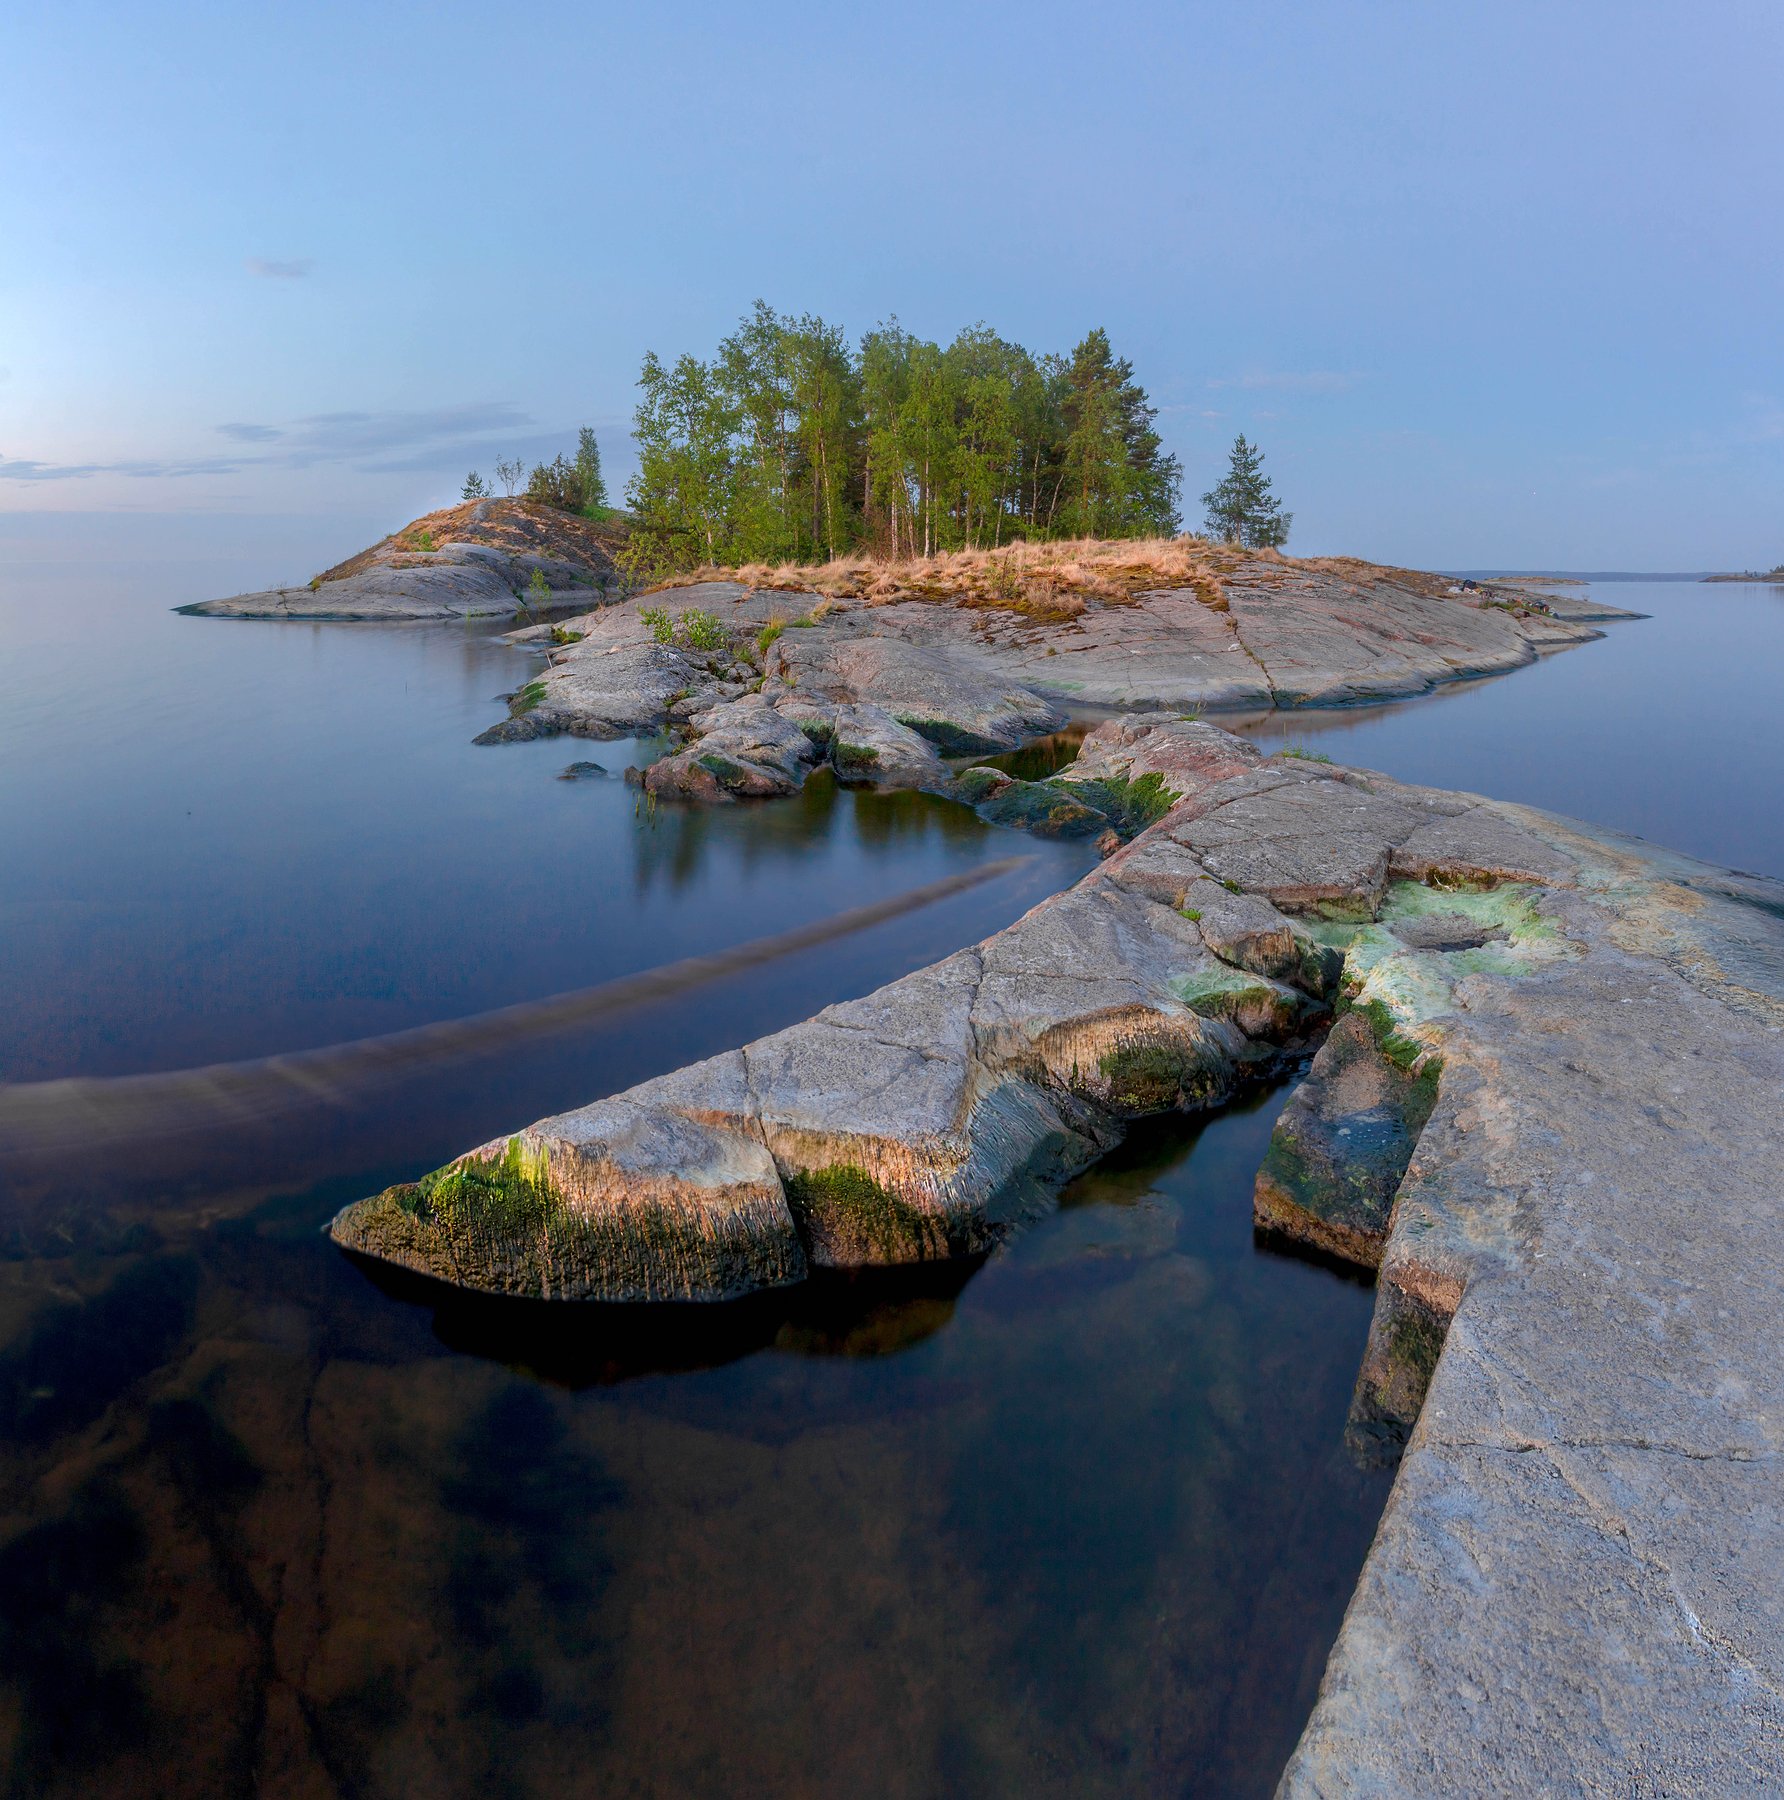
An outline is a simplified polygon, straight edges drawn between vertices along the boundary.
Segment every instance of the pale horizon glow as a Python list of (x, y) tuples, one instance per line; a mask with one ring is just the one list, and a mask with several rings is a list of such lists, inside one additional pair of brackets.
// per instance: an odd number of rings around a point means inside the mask
[(1473, 12), (1339, 1), (1245, 9), (1118, 0), (1093, 16), (1055, 3), (853, 16), (810, 5), (682, 6), (669, 15), (544, 3), (515, 16), (461, 5), (244, 14), (177, 0), (165, 9), (72, 3), (0, 27), (0, 521), (45, 514), (283, 516), (392, 525), (455, 498), (465, 471), (572, 449), (578, 425), (595, 426), (616, 491), (629, 471), (632, 388), (643, 352), (707, 354), (756, 297), (863, 332), (887, 315), (942, 341), (979, 319), (1035, 349), (1063, 349), (1101, 324), (1148, 388), (1183, 469), (1188, 526), (1238, 430), (1258, 441), (1297, 524), (1290, 551), (1351, 553), (1424, 566), (1675, 570), (1772, 566), (1784, 556), (1784, 264), (1776, 98), (1784, 71), (1784, 13), (1767, 3), (1510, 5)]

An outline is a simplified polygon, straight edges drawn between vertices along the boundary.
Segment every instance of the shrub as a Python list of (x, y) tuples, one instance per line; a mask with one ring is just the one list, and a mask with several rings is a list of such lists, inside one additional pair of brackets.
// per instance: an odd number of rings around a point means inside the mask
[(680, 621), (684, 638), (688, 645), (696, 650), (709, 651), (724, 648), (729, 640), (728, 633), (712, 613), (698, 610), (690, 610), (683, 613)]
[(786, 620), (777, 617), (771, 619), (763, 626), (756, 639), (757, 649), (764, 655), (786, 628)]
[(669, 644), (674, 640), (674, 624), (666, 610), (659, 608), (642, 608), (639, 615), (641, 622), (646, 625), (655, 641), (660, 644)]

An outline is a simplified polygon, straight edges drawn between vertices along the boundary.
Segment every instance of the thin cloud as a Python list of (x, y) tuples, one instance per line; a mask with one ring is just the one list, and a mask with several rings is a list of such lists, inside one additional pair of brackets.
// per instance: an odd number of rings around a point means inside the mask
[(1256, 371), (1229, 377), (1210, 378), (1207, 383), (1210, 388), (1275, 391), (1311, 394), (1336, 394), (1350, 391), (1366, 379), (1362, 372), (1315, 370), (1311, 371)]
[(251, 257), (245, 260), (245, 268), (250, 275), (260, 278), (279, 280), (294, 280), (306, 278), (313, 268), (313, 259), (303, 258), (284, 260)]
[(530, 415), (508, 402), (474, 402), (433, 409), (336, 412), (306, 416), (282, 426), (237, 420), (216, 427), (219, 434), (237, 444), (270, 446), (264, 453), (191, 458), (137, 459), (66, 464), (0, 456), (0, 481), (46, 482), (106, 475), (146, 478), (181, 478), (273, 468), (304, 468), (328, 464), (350, 464), (367, 473), (455, 468), (500, 454), (548, 454), (551, 441), (523, 430), (534, 425)]

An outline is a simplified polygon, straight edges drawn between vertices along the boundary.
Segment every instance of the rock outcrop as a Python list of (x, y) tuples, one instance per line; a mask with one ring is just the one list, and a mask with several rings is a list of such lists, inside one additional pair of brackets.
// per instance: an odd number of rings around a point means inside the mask
[[(790, 792), (822, 761), (855, 778), (937, 786), (941, 769), (901, 737), (888, 744), (854, 726), (891, 720), (945, 758), (1006, 751), (1061, 725), (1075, 708), (1136, 707), (1167, 709), (1344, 703), (1420, 692), (1442, 681), (1506, 670), (1599, 634), (1516, 589), (1455, 589), (1438, 578), (1357, 563), (1299, 562), (1229, 551), (1220, 580), (1098, 599), (1054, 612), (962, 594), (873, 602), (711, 580), (665, 590), (572, 619), (553, 633), (534, 628), (514, 635), (545, 650), (549, 665), (513, 698), (510, 717), (483, 733), (482, 743), (562, 732), (600, 739), (673, 728), (690, 740), (655, 783), (662, 792), (709, 800)], [(814, 757), (747, 754), (768, 718), (752, 700), (801, 721), (819, 749)], [(705, 752), (738, 768), (734, 772), (699, 763)], [(1014, 794), (1000, 804), (1019, 811), (1025, 796)], [(1132, 781), (1149, 771), (1107, 770)]]
[(531, 501), (484, 499), (424, 516), (362, 553), (295, 588), (278, 589), (193, 604), (176, 610), (193, 615), (269, 619), (364, 620), (427, 620), (485, 616), (525, 617), (529, 609), (575, 607), (616, 588), (618, 579), (611, 552), (619, 540), (612, 530)]
[(1381, 1268), (1350, 1429), (1359, 1454), (1402, 1454), (1394, 1490), (1282, 1791), (1289, 1796), (1660, 1792), (1703, 1796), (1784, 1792), (1784, 1323), (1784, 1203), (1776, 1173), (1778, 1097), (1784, 1090), (1784, 891), (1525, 809), (1254, 749), (1203, 724), (1128, 721), (1085, 745), (1090, 782), (1151, 771), (1173, 798), (1166, 813), (1082, 882), (984, 943), (791, 1030), (486, 1147), (434, 1176), (344, 1209), (332, 1228), (339, 1244), (469, 1285), (511, 1292), (718, 1299), (822, 1263), (907, 1262), (983, 1249), (1140, 1114), (1206, 1107), (1315, 1036), (1328, 1005), (1341, 1019), (1282, 1125), (1259, 1202), (1267, 1228)]

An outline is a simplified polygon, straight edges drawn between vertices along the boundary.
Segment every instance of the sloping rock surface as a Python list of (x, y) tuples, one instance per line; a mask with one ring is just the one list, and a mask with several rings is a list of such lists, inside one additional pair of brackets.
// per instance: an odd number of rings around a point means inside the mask
[(200, 616), (338, 620), (410, 620), (523, 616), (526, 606), (571, 607), (617, 582), (610, 536), (588, 522), (527, 501), (486, 499), (428, 515), (304, 586), (246, 594), (182, 607), (179, 611)]
[[(1166, 815), (1084, 881), (978, 947), (740, 1051), (518, 1134), (416, 1184), (346, 1208), (332, 1227), (339, 1243), (476, 1287), (617, 1297), (719, 1297), (827, 1262), (906, 1261), (983, 1248), (1139, 1114), (1211, 1105), (1303, 1033), (1322, 999), (1337, 1004), (1359, 1063), (1375, 1050), (1436, 1093), (1392, 1202), (1350, 1439), (1360, 1455), (1404, 1451), (1395, 1487), (1282, 1792), (1287, 1795), (1761, 1795), (1784, 1790), (1784, 1200), (1775, 1168), (1784, 1061), (1784, 890), (1520, 808), (1202, 739), (1211, 727), (1170, 722), (1170, 745), (1125, 725), (1092, 751), (1173, 758), (1178, 797)], [(1303, 1111), (1340, 1121), (1354, 1095), (1332, 1066)], [(1323, 1150), (1342, 1173), (1335, 1128)]]

